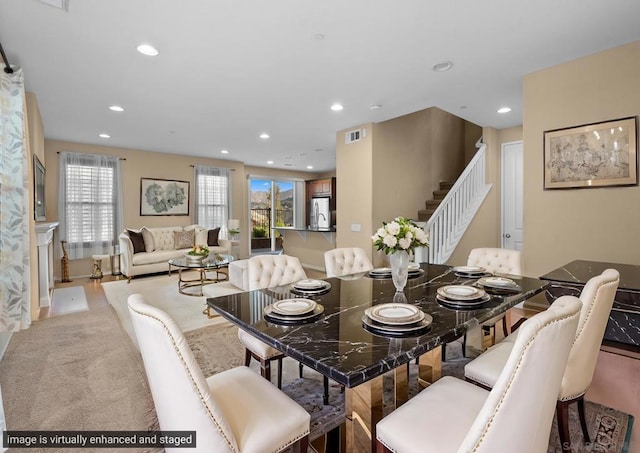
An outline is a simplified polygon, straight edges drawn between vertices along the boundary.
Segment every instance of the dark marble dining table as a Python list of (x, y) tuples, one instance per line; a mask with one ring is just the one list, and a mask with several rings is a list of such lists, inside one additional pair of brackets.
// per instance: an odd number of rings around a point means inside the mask
[[(443, 306), (436, 300), (437, 288), (446, 285), (475, 285), (478, 279), (457, 276), (450, 266), (422, 263), (422, 274), (409, 279), (403, 293), (397, 293), (391, 279), (370, 278), (366, 273), (326, 279), (332, 287), (323, 294), (308, 296), (324, 308), (324, 312), (311, 322), (292, 325), (281, 325), (265, 320), (263, 308), (279, 300), (301, 296), (289, 285), (240, 293), (207, 299), (207, 305), (229, 321), (292, 358), (346, 387), (347, 451), (369, 451), (375, 441), (375, 425), (381, 418), (382, 376), (391, 372), (402, 372), (394, 378), (405, 382), (395, 386), (406, 388), (407, 373), (402, 374), (408, 367), (402, 366), (417, 358), (431, 372), (427, 380), (432, 381), (440, 377), (440, 346), (464, 335), (466, 331), (504, 312), (515, 305), (543, 291), (549, 283), (536, 278), (510, 276), (522, 290), (509, 295), (493, 295), (491, 299), (475, 309), (454, 309)], [(364, 328), (362, 319), (366, 309), (377, 304), (400, 302), (415, 305), (434, 319), (430, 328), (419, 335), (402, 338), (394, 338), (372, 333)], [(399, 396), (398, 405), (407, 398)]]

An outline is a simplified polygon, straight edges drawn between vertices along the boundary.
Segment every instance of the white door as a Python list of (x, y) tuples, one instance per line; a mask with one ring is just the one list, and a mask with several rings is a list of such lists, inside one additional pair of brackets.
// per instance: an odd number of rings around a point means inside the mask
[(523, 245), (523, 141), (503, 143), (501, 149), (502, 167), (502, 247), (522, 251)]

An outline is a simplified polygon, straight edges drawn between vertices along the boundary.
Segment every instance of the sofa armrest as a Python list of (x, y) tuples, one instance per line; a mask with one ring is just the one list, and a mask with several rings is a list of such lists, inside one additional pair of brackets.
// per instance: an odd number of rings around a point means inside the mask
[(119, 240), (121, 259), (121, 271), (125, 276), (130, 277), (131, 275), (130, 271), (132, 266), (133, 250), (133, 245), (127, 233), (123, 233), (119, 235)]
[(218, 243), (220, 247), (222, 247), (226, 249), (226, 254), (231, 254), (232, 244), (230, 240), (224, 239), (218, 239)]

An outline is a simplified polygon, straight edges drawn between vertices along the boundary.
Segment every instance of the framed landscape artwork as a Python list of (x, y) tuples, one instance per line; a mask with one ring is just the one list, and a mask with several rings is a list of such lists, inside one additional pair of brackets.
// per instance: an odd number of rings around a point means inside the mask
[(544, 132), (544, 189), (579, 188), (632, 185), (637, 185), (637, 116), (598, 123)]
[(141, 216), (166, 216), (173, 215), (178, 216), (185, 215), (189, 215), (189, 181), (183, 181), (159, 179), (141, 178), (140, 213)]

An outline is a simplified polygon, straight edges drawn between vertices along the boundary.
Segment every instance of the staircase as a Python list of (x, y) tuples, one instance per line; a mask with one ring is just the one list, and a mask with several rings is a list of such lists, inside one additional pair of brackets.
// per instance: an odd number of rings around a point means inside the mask
[(433, 191), (434, 199), (426, 202), (426, 209), (419, 211), (419, 221), (429, 236), (431, 245), (427, 248), (418, 248), (414, 251), (416, 262), (427, 262), (437, 264), (443, 264), (448, 260), (492, 186), (485, 181), (486, 171), (486, 145), (479, 142), (479, 149), (455, 183), (451, 185), (447, 183), (441, 183), (440, 190)]
[(448, 193), (452, 187), (454, 183), (452, 182), (440, 182), (439, 185), (440, 189), (433, 192), (433, 199), (425, 202), (426, 209), (418, 211), (418, 222), (424, 222), (428, 221), (431, 216), (436, 210)]

